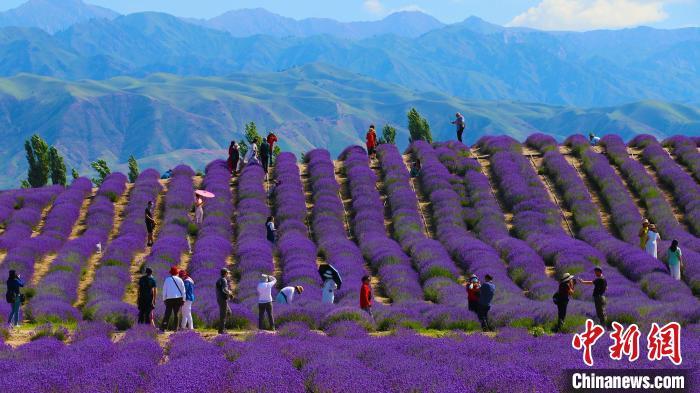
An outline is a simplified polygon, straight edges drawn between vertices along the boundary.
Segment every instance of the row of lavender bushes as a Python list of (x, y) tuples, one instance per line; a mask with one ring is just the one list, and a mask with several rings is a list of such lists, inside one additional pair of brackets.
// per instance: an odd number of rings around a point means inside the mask
[[(171, 390), (191, 390), (214, 393), (273, 392), (321, 392), (340, 391), (352, 393), (425, 392), (527, 392), (534, 391), (546, 393), (566, 390), (570, 383), (561, 373), (562, 368), (584, 368), (580, 351), (561, 351), (570, 345), (571, 337), (567, 335), (533, 337), (523, 329), (504, 328), (495, 339), (479, 334), (466, 335), (457, 333), (441, 338), (425, 337), (403, 330), (386, 337), (371, 337), (354, 322), (336, 322), (328, 330), (328, 335), (319, 335), (302, 324), (289, 324), (276, 335), (257, 334), (244, 341), (227, 336), (220, 336), (210, 341), (193, 332), (182, 332), (171, 336), (163, 349), (158, 343), (155, 330), (147, 326), (132, 329), (119, 341), (112, 341), (109, 325), (81, 324), (68, 345), (52, 337), (39, 339), (15, 349), (0, 343), (0, 351), (4, 372), (0, 374), (0, 385), (14, 387), (19, 391), (45, 391), (48, 385), (54, 393), (74, 392), (160, 392), (166, 387)], [(668, 360), (652, 362), (642, 356), (637, 362), (616, 361), (609, 359), (608, 348), (613, 342), (605, 335), (592, 350), (594, 365), (591, 369), (663, 369), (671, 366)], [(683, 332), (683, 366), (691, 382), (699, 378), (700, 336), (696, 327)], [(552, 367), (552, 354), (556, 354), (556, 367)], [(644, 349), (646, 339), (639, 343)]]
[(136, 254), (144, 249), (146, 245), (147, 233), (144, 221), (144, 213), (149, 200), (155, 202), (163, 187), (159, 181), (160, 175), (156, 170), (149, 169), (140, 173), (129, 194), (129, 201), (125, 209), (116, 237), (103, 248), (103, 253), (99, 261), (91, 284), (87, 291), (85, 304), (82, 310), (84, 319), (106, 321), (116, 325), (121, 328), (127, 328), (133, 324), (137, 312), (135, 307), (123, 301), (125, 290), (132, 280), (130, 269), (132, 260)]
[(80, 311), (74, 305), (78, 297), (78, 289), (80, 281), (83, 277), (88, 260), (97, 252), (97, 243), (105, 246), (114, 223), (115, 204), (117, 197), (123, 194), (126, 187), (126, 176), (120, 173), (114, 173), (106, 177), (90, 203), (85, 218), (85, 231), (77, 237), (65, 243), (52, 263), (48, 271), (37, 286), (35, 296), (29, 304), (29, 314), (32, 320), (39, 322), (50, 321), (76, 321), (81, 319)]

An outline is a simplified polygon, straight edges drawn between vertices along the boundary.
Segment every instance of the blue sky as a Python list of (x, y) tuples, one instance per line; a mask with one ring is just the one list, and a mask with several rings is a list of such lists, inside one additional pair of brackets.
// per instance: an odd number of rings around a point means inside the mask
[[(262, 7), (279, 14), (299, 19), (307, 17), (327, 17), (344, 21), (380, 19), (390, 13), (400, 10), (422, 10), (447, 23), (460, 21), (473, 14), (496, 24), (525, 26), (546, 29), (588, 30), (598, 28), (617, 28), (644, 25), (666, 28), (700, 25), (700, 0), (464, 0), (86, 0), (90, 3), (110, 8), (122, 13), (146, 11), (160, 11), (186, 17), (208, 18), (232, 9)], [(0, 0), (0, 9), (13, 8), (26, 0)]]

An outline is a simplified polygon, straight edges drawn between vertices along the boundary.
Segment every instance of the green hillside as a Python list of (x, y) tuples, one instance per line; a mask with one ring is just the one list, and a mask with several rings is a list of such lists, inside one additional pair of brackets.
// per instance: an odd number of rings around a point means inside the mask
[(132, 153), (139, 159), (143, 168), (150, 165), (162, 170), (182, 161), (200, 168), (215, 155), (223, 155), (230, 139), (241, 139), (244, 122), (255, 121), (261, 130), (273, 129), (280, 135), (282, 148), (299, 153), (318, 147), (328, 148), (335, 154), (348, 145), (361, 142), (369, 123), (390, 123), (398, 127), (400, 144), (407, 144), (406, 112), (414, 106), (430, 121), (436, 139), (453, 138), (453, 126), (449, 124), (458, 110), (465, 114), (468, 121), (468, 141), (472, 142), (483, 134), (507, 134), (520, 138), (535, 132), (546, 132), (561, 138), (572, 133), (594, 130), (620, 133), (626, 138), (641, 131), (662, 137), (677, 133), (697, 133), (700, 128), (700, 109), (692, 106), (644, 102), (617, 107), (589, 109), (494, 101), (465, 101), (441, 93), (421, 93), (320, 64), (315, 64), (276, 73), (233, 74), (228, 77), (181, 77), (168, 74), (154, 74), (141, 79), (122, 77), (100, 81), (67, 82), (55, 79), (26, 74), (0, 80), (0, 134), (4, 142), (0, 147), (0, 171), (12, 174), (1, 179), (0, 187), (15, 187), (25, 174), (23, 141), (36, 131), (65, 153), (69, 167), (77, 166), (81, 173), (87, 171), (91, 160), (102, 158), (113, 164), (124, 164)]

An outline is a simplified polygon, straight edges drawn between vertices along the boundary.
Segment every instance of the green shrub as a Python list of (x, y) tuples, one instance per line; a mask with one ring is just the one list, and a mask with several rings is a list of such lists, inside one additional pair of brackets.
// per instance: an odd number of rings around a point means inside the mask
[(38, 326), (38, 327), (30, 333), (30, 341), (34, 341), (46, 337), (52, 337), (60, 341), (64, 341), (68, 338), (69, 334), (68, 330), (66, 328), (59, 326), (55, 326), (50, 323)]
[(197, 225), (195, 223), (189, 222), (187, 225), (187, 230), (188, 234), (192, 237), (197, 237), (198, 235), (199, 229)]

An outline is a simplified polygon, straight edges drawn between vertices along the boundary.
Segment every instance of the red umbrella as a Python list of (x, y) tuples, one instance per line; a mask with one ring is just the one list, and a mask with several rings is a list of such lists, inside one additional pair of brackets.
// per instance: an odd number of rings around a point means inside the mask
[(214, 198), (215, 196), (216, 195), (208, 191), (202, 190), (198, 190), (194, 192), (200, 196), (206, 198)]

